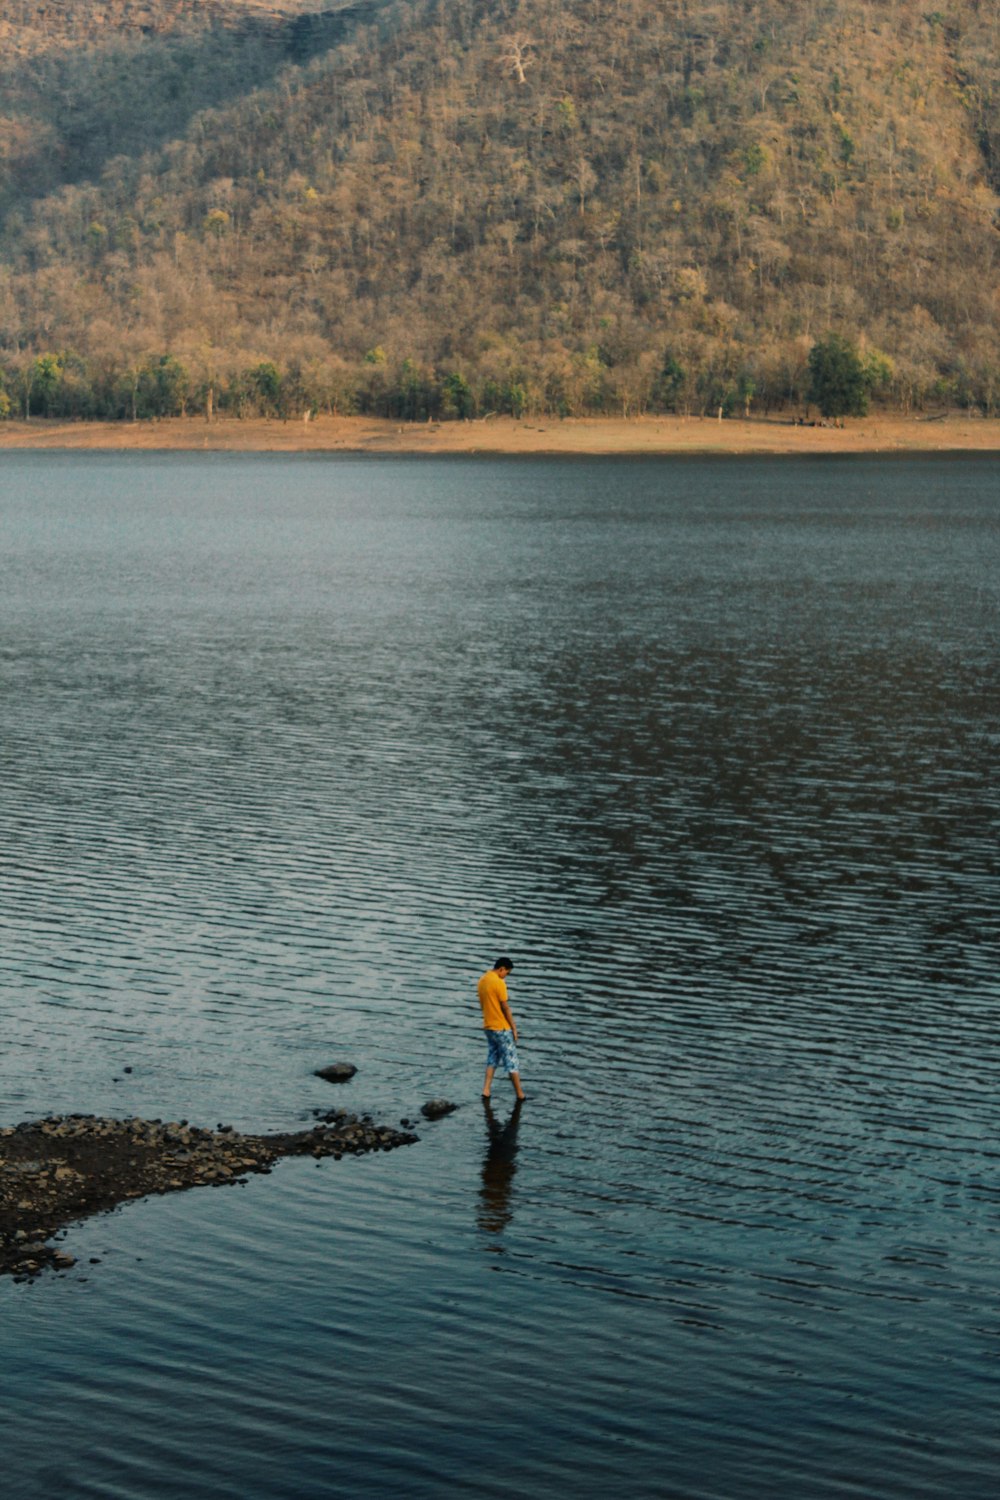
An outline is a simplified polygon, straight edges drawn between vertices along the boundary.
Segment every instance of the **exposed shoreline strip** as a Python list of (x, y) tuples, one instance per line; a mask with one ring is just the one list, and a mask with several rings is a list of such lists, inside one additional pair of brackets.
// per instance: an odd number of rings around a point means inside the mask
[(201, 418), (178, 418), (131, 423), (73, 423), (40, 419), (0, 424), (0, 453), (22, 450), (273, 453), (545, 455), (775, 455), (1000, 452), (1000, 419), (949, 415), (938, 417), (869, 416), (841, 427), (798, 425), (788, 418), (728, 419), (674, 417), (533, 419), (490, 418), (467, 421), (404, 424), (370, 418), (321, 416), (312, 421), (221, 418), (210, 423)]

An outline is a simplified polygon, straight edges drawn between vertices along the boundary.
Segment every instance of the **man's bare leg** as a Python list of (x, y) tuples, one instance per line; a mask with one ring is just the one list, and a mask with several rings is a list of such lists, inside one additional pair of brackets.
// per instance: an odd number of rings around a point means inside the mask
[(526, 1096), (522, 1088), (519, 1072), (511, 1072), (509, 1076), (514, 1087), (517, 1099), (524, 1099)]
[(483, 1087), (482, 1097), (487, 1099), (490, 1097), (492, 1081), (496, 1067), (487, 1065)]

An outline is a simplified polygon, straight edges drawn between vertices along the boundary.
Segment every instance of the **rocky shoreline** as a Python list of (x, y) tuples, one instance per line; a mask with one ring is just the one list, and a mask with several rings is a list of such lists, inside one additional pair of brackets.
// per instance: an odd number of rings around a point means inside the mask
[(267, 1173), (278, 1160), (287, 1156), (340, 1157), (394, 1149), (418, 1140), (405, 1119), (401, 1130), (377, 1124), (368, 1116), (337, 1110), (321, 1113), (317, 1125), (301, 1132), (249, 1136), (222, 1125), (213, 1130), (178, 1121), (101, 1118), (83, 1115), (56, 1116), (0, 1129), (0, 1273), (23, 1281), (47, 1269), (65, 1270), (75, 1265), (75, 1257), (50, 1242), (68, 1224), (142, 1197), (203, 1186), (221, 1186), (246, 1180), (248, 1173)]

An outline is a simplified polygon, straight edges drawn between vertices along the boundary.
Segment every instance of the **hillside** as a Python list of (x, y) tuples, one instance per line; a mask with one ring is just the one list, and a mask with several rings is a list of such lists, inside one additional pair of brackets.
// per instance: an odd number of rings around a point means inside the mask
[(287, 62), (305, 62), (344, 34), (339, 15), (345, 0), (111, 0), (6, 1), (0, 16), (0, 214), (67, 182), (97, 177), (108, 158), (119, 153), (135, 155), (181, 135), (199, 111), (269, 83)]
[[(900, 408), (956, 404), (994, 412), (1000, 399), (997, 254), (1000, 243), (1000, 4), (961, 0), (932, 13), (906, 0), (689, 4), (687, 0), (412, 1), (338, 16), (336, 32), (309, 31), (311, 58), (287, 46), (306, 6), (194, 6), (175, 0), (107, 4), (112, 40), (64, 56), (58, 87), (86, 96), (90, 132), (74, 153), (56, 96), (43, 126), (70, 142), (50, 159), (46, 195), (9, 168), (0, 278), (0, 363), (12, 405), (64, 414), (127, 415), (223, 406), (239, 411), (357, 409), (409, 417), (493, 410), (558, 412), (797, 408), (806, 396), (810, 347), (830, 329), (846, 335), (864, 355), (874, 398)], [(165, 59), (180, 46), (198, 83), (178, 100)], [(24, 124), (25, 76), (18, 70), (21, 103), (6, 83), (4, 110)], [(155, 11), (159, 30), (137, 41), (125, 21)], [(92, 82), (112, 65), (123, 70), (120, 92)], [(37, 65), (52, 68), (59, 49), (52, 37)], [(137, 78), (148, 102), (136, 109)]]

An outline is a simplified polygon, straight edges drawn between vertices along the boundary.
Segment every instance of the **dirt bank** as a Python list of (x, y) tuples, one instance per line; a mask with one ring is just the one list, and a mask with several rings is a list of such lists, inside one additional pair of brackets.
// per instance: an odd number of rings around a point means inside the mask
[(1000, 420), (949, 415), (941, 418), (876, 416), (848, 422), (842, 427), (796, 425), (787, 418), (719, 421), (707, 418), (651, 417), (632, 420), (610, 419), (524, 420), (500, 418), (463, 422), (404, 424), (365, 418), (320, 417), (310, 422), (192, 418), (130, 423), (68, 423), (42, 420), (0, 423), (0, 451), (26, 448), (119, 451), (195, 451), (327, 453), (636, 455), (641, 454), (832, 454), (885, 452), (1000, 451)]
[(0, 1273), (25, 1279), (48, 1267), (63, 1269), (74, 1265), (74, 1256), (49, 1242), (66, 1225), (129, 1200), (200, 1186), (220, 1186), (243, 1180), (248, 1173), (268, 1172), (281, 1157), (311, 1155), (315, 1158), (389, 1150), (418, 1140), (415, 1134), (375, 1124), (369, 1117), (331, 1110), (313, 1129), (290, 1134), (242, 1135), (224, 1126), (212, 1131), (182, 1122), (134, 1119), (124, 1121), (76, 1115), (49, 1118), (0, 1129)]

